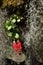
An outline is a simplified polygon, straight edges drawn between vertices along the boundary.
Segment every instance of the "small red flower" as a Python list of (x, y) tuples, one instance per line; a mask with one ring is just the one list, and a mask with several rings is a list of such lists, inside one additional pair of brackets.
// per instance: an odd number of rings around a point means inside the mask
[(15, 40), (13, 43), (13, 47), (16, 52), (16, 55), (19, 49), (22, 54), (22, 48), (23, 50), (21, 42), (18, 40), (16, 44)]
[(15, 41), (13, 43), (13, 47), (16, 52), (18, 51), (17, 45)]
[(20, 49), (21, 52), (22, 50), (22, 45), (20, 41), (18, 39), (17, 43), (18, 49)]

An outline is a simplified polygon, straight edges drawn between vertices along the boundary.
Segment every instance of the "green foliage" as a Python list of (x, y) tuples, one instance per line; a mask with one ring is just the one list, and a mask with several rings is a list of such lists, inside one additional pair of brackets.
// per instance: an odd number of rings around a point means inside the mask
[(12, 37), (12, 32), (9, 32), (8, 35), (10, 37)]
[(13, 18), (12, 23), (16, 23), (16, 19), (14, 19)]
[(19, 34), (17, 32), (15, 35), (16, 40), (17, 39), (19, 38)]
[(11, 18), (11, 21), (10, 19), (6, 21), (5, 22), (5, 29), (8, 33), (8, 35), (10, 38), (19, 39), (20, 37), (19, 33), (18, 35), (19, 29), (17, 23), (20, 23), (21, 21), (21, 17), (18, 16), (14, 14)]

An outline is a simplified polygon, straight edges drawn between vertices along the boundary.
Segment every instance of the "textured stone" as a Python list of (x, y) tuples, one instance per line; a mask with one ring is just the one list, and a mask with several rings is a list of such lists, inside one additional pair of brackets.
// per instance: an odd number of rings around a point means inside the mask
[[(24, 40), (24, 44), (23, 44), (25, 48), (27, 56), (26, 62), (25, 60), (26, 65), (30, 65), (31, 59), (30, 60), (31, 56), (31, 50), (32, 52), (32, 56), (40, 63), (43, 63), (43, 0), (31, 0), (33, 1), (30, 0), (29, 6), (29, 10), (28, 8), (26, 12), (28, 13), (27, 16), (27, 22), (26, 20), (27, 23), (25, 28), (23, 29), (22, 30), (23, 34), (22, 32), (22, 38), (26, 39)], [(5, 63), (2, 61), (5, 56), (6, 49), (7, 43), (6, 43), (8, 38), (7, 37), (5, 34), (4, 28), (3, 30), (2, 27), (3, 22), (4, 24), (5, 19), (8, 19), (5, 17), (6, 13), (5, 11), (0, 10), (0, 63), (1, 61), (0, 65), (3, 65), (2, 62)], [(34, 62), (36, 64), (34, 65), (39, 65), (39, 64)], [(24, 14), (24, 16), (25, 16), (25, 15)], [(4, 34), (3, 35), (3, 33), (4, 33)], [(40, 65), (41, 65), (42, 64), (40, 64)]]

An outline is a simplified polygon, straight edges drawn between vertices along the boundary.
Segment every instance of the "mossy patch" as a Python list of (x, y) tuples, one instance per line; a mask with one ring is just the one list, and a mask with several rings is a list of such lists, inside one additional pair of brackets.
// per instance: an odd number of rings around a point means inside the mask
[(24, 3), (24, 1), (22, 0), (2, 0), (2, 8), (7, 7), (5, 6), (10, 6), (10, 5), (14, 6), (14, 7)]

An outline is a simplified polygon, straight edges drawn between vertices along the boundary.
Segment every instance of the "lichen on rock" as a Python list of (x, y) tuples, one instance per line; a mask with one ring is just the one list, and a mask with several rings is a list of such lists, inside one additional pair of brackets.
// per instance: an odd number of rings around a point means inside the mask
[(7, 7), (5, 6), (10, 6), (10, 5), (14, 6), (14, 7), (24, 3), (24, 1), (22, 0), (3, 0), (2, 3), (2, 8)]

